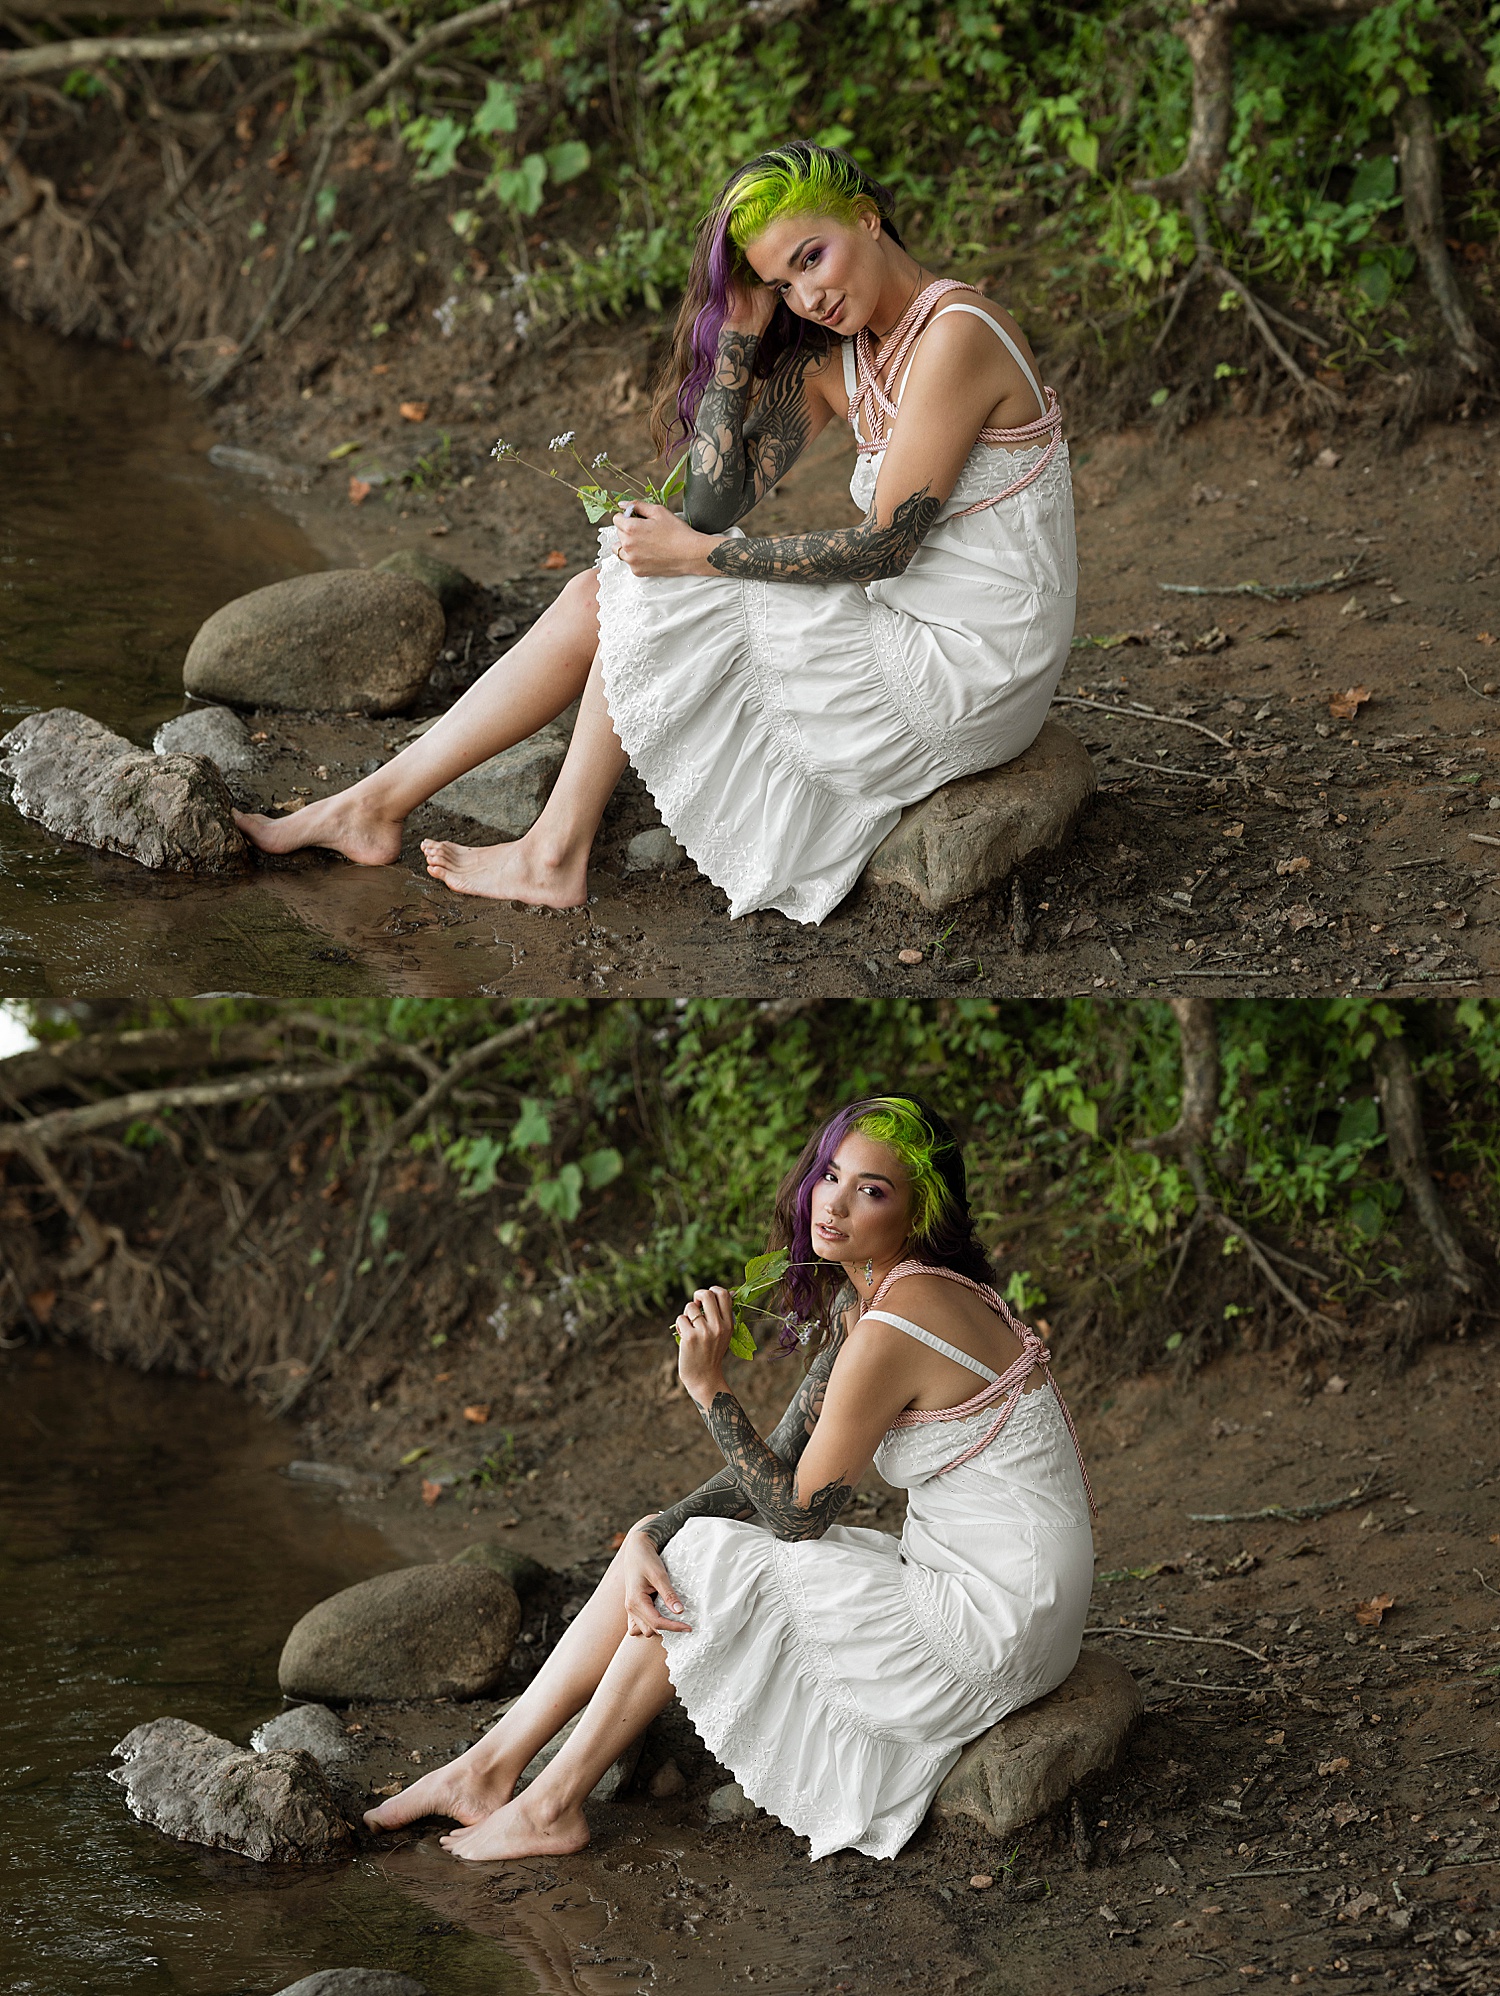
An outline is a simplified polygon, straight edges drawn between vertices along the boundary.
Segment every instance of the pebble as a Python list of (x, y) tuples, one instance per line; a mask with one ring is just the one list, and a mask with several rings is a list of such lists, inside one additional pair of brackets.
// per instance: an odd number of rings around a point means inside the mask
[(711, 1823), (752, 1820), (760, 1813), (738, 1782), (730, 1782), (713, 1791), (707, 1801), (707, 1816)]

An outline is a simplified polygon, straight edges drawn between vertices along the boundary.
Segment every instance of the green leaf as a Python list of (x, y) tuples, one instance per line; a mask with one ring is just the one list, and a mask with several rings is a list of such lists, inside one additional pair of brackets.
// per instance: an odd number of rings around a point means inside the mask
[(1355, 1144), (1371, 1144), (1378, 1137), (1380, 1124), (1378, 1104), (1372, 1095), (1359, 1098), (1347, 1104), (1341, 1114), (1335, 1140), (1338, 1145)]
[(409, 1467), (430, 1453), (429, 1446), (421, 1445), (405, 1452), (399, 1459), (400, 1467)]
[(737, 1316), (735, 1322), (729, 1348), (730, 1355), (749, 1362), (757, 1356), (757, 1345), (745, 1322)]
[(414, 182), (425, 184), (442, 179), (455, 170), (459, 150), (468, 133), (468, 126), (444, 115), (441, 119), (415, 119), (404, 135), (409, 146), (421, 156), (423, 163), (413, 175)]
[(1066, 142), (1065, 149), (1070, 159), (1092, 176), (1097, 170), (1100, 144), (1098, 136), (1092, 133), (1071, 136)]
[(540, 209), (543, 188), (547, 177), (547, 163), (541, 154), (527, 154), (519, 167), (498, 170), (489, 183), (500, 201), (527, 216), (533, 215)]
[(742, 1282), (733, 1292), (736, 1301), (748, 1301), (772, 1288), (784, 1278), (790, 1266), (790, 1251), (784, 1248), (750, 1258), (746, 1263)]
[(591, 523), (595, 524), (619, 508), (614, 496), (600, 487), (581, 487), (578, 496)]
[(1184, 1334), (1179, 1331), (1171, 1334), (1165, 1341), (1165, 1348), (1169, 1353), (1178, 1350), (1184, 1341)]
[(686, 451), (668, 474), (660, 489), (660, 502), (668, 505), (672, 499), (685, 489), (690, 453)]
[(1396, 169), (1394, 161), (1388, 154), (1365, 160), (1358, 168), (1348, 196), (1349, 206), (1359, 206), (1388, 202), (1394, 197), (1396, 184)]
[(517, 101), (511, 86), (503, 80), (492, 78), (488, 84), (485, 99), (473, 117), (472, 126), (475, 131), (486, 136), (515, 133), (518, 124)]
[(584, 1155), (579, 1161), (584, 1180), (590, 1190), (598, 1190), (620, 1176), (624, 1168), (623, 1157), (615, 1148), (603, 1148)]
[(1152, 408), (1160, 408), (1168, 401), (1170, 392), (1166, 387), (1155, 389), (1149, 399), (1149, 403)]
[(1373, 307), (1381, 307), (1387, 302), (1394, 287), (1391, 271), (1382, 259), (1365, 255), (1361, 259), (1356, 271), (1355, 281), (1359, 289)]
[(326, 461), (335, 462), (344, 459), (360, 449), (362, 444), (358, 441), (348, 441), (337, 446), (328, 452)]
[(545, 1146), (551, 1141), (551, 1126), (537, 1098), (527, 1096), (522, 1098), (521, 1112), (510, 1134), (509, 1147), (517, 1151)]
[(570, 1162), (562, 1166), (556, 1177), (539, 1179), (532, 1187), (530, 1197), (538, 1207), (560, 1221), (571, 1222), (579, 1216), (584, 1180), (579, 1164)]
[(576, 178), (586, 171), (591, 161), (590, 148), (585, 142), (570, 139), (546, 150), (545, 159), (554, 183), (561, 184)]
[(326, 226), (331, 220), (337, 208), (339, 196), (338, 188), (331, 184), (324, 184), (317, 193), (315, 204), (315, 215), (319, 226)]
[(371, 1213), (368, 1226), (369, 1237), (374, 1247), (378, 1249), (383, 1248), (389, 1236), (390, 1218), (388, 1211), (377, 1208)]

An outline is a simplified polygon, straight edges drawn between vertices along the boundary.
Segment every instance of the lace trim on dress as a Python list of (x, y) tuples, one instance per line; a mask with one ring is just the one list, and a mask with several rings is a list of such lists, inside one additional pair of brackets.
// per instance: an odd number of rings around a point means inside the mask
[(935, 722), (931, 702), (925, 699), (901, 647), (898, 617), (888, 606), (876, 600), (870, 600), (872, 649), (886, 692), (912, 735), (945, 763), (952, 764), (959, 760), (953, 741), (953, 731)]
[(1002, 1696), (1007, 1681), (1004, 1675), (986, 1670), (971, 1656), (941, 1615), (929, 1573), (917, 1563), (903, 1560), (902, 1580), (907, 1596), (907, 1605), (923, 1645), (936, 1663), (968, 1687), (988, 1696)]

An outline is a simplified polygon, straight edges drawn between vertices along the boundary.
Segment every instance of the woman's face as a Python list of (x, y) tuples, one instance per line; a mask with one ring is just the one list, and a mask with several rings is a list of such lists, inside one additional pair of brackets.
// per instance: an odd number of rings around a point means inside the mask
[(871, 1261), (877, 1266), (892, 1266), (899, 1260), (908, 1238), (911, 1201), (908, 1175), (891, 1149), (855, 1131), (846, 1135), (822, 1178), (815, 1183), (809, 1208), (813, 1250), (825, 1259), (851, 1265)]
[(848, 337), (867, 324), (875, 313), (884, 270), (879, 247), (881, 233), (879, 217), (870, 211), (847, 224), (825, 216), (804, 214), (782, 217), (746, 246), (745, 258), (764, 283), (776, 289), (794, 314)]

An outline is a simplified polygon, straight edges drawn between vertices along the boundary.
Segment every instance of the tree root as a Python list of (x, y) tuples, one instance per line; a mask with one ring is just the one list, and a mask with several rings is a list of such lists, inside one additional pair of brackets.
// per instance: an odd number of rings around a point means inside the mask
[(1460, 1243), (1439, 1198), (1431, 1171), (1422, 1123), (1420, 1093), (1403, 1038), (1383, 1036), (1374, 1050), (1373, 1061), (1390, 1159), (1437, 1254), (1447, 1284), (1464, 1298), (1475, 1298), (1483, 1287), (1481, 1275)]
[(1447, 247), (1443, 216), (1440, 156), (1428, 97), (1408, 95), (1399, 107), (1396, 120), (1398, 152), (1401, 167), (1403, 216), (1409, 241), (1421, 264), (1430, 289), (1442, 315), (1461, 366), (1469, 373), (1478, 376), (1493, 357), (1480, 340), (1459, 289)]

